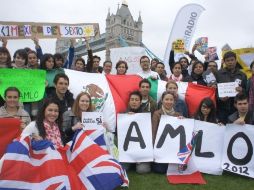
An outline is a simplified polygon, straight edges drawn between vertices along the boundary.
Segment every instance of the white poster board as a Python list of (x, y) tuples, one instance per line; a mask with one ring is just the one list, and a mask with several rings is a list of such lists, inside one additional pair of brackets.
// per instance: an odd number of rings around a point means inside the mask
[(180, 149), (182, 143), (182, 147), (187, 145), (190, 141), (191, 143), (193, 129), (194, 127), (194, 120), (192, 119), (178, 119), (177, 117), (173, 117), (165, 115), (162, 115), (160, 121), (157, 132), (154, 147), (154, 156), (155, 162), (160, 163), (177, 163), (182, 164), (182, 162), (178, 157), (177, 155)]
[(195, 124), (194, 131), (199, 131), (199, 132), (194, 150), (192, 154), (192, 158), (194, 159), (195, 164), (200, 172), (205, 173), (216, 175), (221, 175), (223, 171), (221, 167), (223, 143), (225, 132), (225, 126), (221, 126), (217, 124), (201, 121), (195, 120)]
[(238, 87), (239, 86), (237, 82), (228, 82), (226, 83), (219, 83), (217, 84), (218, 92), (220, 98), (225, 97), (235, 97), (238, 92), (236, 91), (236, 87)]
[(102, 112), (82, 112), (82, 123), (84, 126), (86, 131), (87, 130), (91, 130), (95, 129), (96, 130), (103, 127), (103, 116)]
[(134, 114), (117, 114), (117, 131), (118, 139), (119, 161), (121, 162), (146, 162), (153, 161), (153, 153), (152, 138), (151, 117), (151, 113), (138, 113)]
[(242, 125), (230, 124), (226, 126), (226, 133), (224, 141), (223, 153), (223, 157), (221, 166), (224, 170), (241, 175), (247, 176), (253, 178), (254, 178), (254, 161), (253, 156), (254, 134), (253, 125)]
[(116, 68), (115, 70), (116, 64), (119, 60), (126, 61), (128, 66), (127, 74), (136, 74), (139, 72), (141, 72), (140, 61), (141, 56), (147, 55), (146, 54), (145, 49), (142, 47), (124, 47), (120, 48), (116, 48), (110, 49), (110, 56), (112, 63), (112, 74), (116, 74)]

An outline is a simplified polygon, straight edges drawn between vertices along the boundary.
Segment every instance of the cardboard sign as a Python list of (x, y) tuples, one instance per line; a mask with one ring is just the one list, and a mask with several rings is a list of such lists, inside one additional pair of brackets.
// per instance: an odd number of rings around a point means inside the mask
[(241, 125), (231, 124), (226, 126), (226, 132), (224, 142), (223, 153), (223, 157), (221, 166), (224, 170), (241, 175), (247, 176), (253, 178), (254, 178), (254, 173), (253, 164), (254, 166), (253, 152), (254, 138), (253, 140), (254, 133), (253, 126), (249, 125)]
[(6, 22), (0, 21), (0, 37), (2, 38), (13, 39), (21, 39), (32, 38), (36, 36), (38, 38), (77, 38), (95, 36), (93, 37), (97, 38), (100, 36), (99, 28), (99, 24), (97, 23), (86, 23), (76, 24), (54, 23), (46, 23), (24, 22)]
[(185, 51), (185, 47), (184, 40), (182, 39), (177, 39), (177, 40), (173, 42), (173, 49), (175, 53), (184, 53)]
[(151, 113), (138, 113), (134, 114), (118, 114), (117, 119), (118, 126), (117, 129), (118, 140), (119, 160), (121, 162), (146, 162), (153, 161), (153, 153), (152, 136), (151, 117)]
[(193, 129), (194, 127), (194, 120), (192, 119), (178, 119), (178, 118), (165, 115), (162, 115), (160, 121), (158, 129), (154, 146), (154, 156), (155, 162), (162, 163), (177, 163), (182, 164), (182, 162), (177, 156), (179, 151), (183, 148), (190, 142), (191, 142)]
[(237, 87), (240, 85), (236, 82), (229, 82), (225, 83), (219, 83), (217, 84), (219, 97), (221, 98), (222, 97), (234, 97), (236, 96), (238, 92), (236, 91), (236, 87)]

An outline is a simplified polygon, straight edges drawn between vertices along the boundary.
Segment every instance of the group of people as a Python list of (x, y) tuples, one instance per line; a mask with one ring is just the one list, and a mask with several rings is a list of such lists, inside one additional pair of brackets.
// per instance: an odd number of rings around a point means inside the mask
[[(126, 112), (128, 114), (150, 112), (151, 114), (152, 130), (152, 141), (154, 143), (161, 115), (165, 115), (188, 118), (224, 125), (228, 123), (245, 124), (249, 124), (254, 125), (254, 115), (253, 111), (254, 97), (254, 60), (249, 67), (252, 71), (252, 76), (248, 81), (245, 74), (239, 70), (235, 53), (231, 51), (224, 54), (223, 59), (223, 67), (219, 70), (216, 61), (202, 62), (195, 57), (194, 52), (188, 55), (191, 61), (186, 57), (181, 58), (175, 63), (173, 49), (170, 53), (169, 65), (171, 70), (171, 75), (166, 73), (164, 64), (155, 59), (151, 60), (145, 55), (140, 58), (140, 66), (142, 71), (136, 74), (142, 78), (139, 84), (139, 90), (129, 93), (128, 106)], [(88, 51), (88, 56), (87, 65), (83, 58), (77, 58), (74, 62), (74, 40), (71, 40), (71, 44), (69, 50), (69, 57), (66, 62), (64, 58), (59, 52), (54, 55), (50, 54), (43, 54), (39, 44), (39, 40), (35, 38), (34, 40), (36, 52), (28, 48), (18, 50), (14, 53), (13, 62), (7, 47), (7, 41), (3, 39), (3, 44), (0, 48), (0, 68), (9, 68), (40, 69), (47, 70), (46, 81), (45, 95), (44, 99), (38, 102), (28, 103), (19, 103), (20, 91), (15, 87), (10, 87), (6, 89), (2, 100), (0, 100), (0, 117), (10, 117), (19, 118), (21, 122), (22, 135), (31, 135), (35, 140), (46, 139), (52, 141), (57, 147), (62, 146), (70, 140), (71, 140), (75, 131), (84, 127), (81, 122), (82, 112), (89, 112), (94, 111), (94, 106), (88, 93), (80, 92), (75, 100), (72, 93), (68, 90), (69, 82), (69, 78), (64, 72), (63, 68), (72, 69), (84, 72), (110, 74), (112, 67), (112, 61), (104, 61), (102, 68), (100, 65), (100, 57), (94, 56), (87, 40), (86, 44)], [(217, 88), (217, 83), (236, 82), (239, 84), (236, 89), (238, 93), (235, 98), (229, 97), (217, 97), (216, 103), (209, 97), (204, 98), (196, 109), (195, 115), (191, 116), (188, 113), (188, 108), (185, 102), (178, 95), (178, 87), (177, 82), (193, 82), (213, 88)], [(167, 81), (164, 92), (158, 104), (154, 99), (148, 95), (151, 89), (151, 84), (148, 78), (155, 80), (163, 80)], [(152, 170), (161, 173), (166, 173), (167, 165), (155, 163), (136, 163), (136, 169), (138, 173), (146, 173)], [(116, 64), (117, 75), (126, 75), (128, 68), (128, 63), (120, 60)], [(126, 169), (130, 168), (130, 164), (124, 163)], [(103, 125), (107, 129), (107, 123)]]

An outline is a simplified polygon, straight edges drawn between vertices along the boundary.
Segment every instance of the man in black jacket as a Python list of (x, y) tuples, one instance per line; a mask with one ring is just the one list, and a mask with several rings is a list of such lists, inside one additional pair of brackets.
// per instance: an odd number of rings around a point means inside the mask
[(69, 79), (67, 75), (63, 73), (60, 73), (56, 75), (54, 79), (55, 89), (50, 92), (47, 94), (47, 98), (50, 98), (55, 99), (59, 102), (60, 106), (60, 112), (63, 113), (72, 107), (73, 103), (74, 103), (73, 94), (68, 90), (69, 84)]
[[(234, 52), (228, 51), (230, 52), (225, 53), (223, 57), (224, 65), (225, 63), (225, 68), (222, 68), (217, 72), (216, 77), (217, 83), (236, 82), (240, 85), (236, 88), (237, 93), (238, 92), (244, 92), (246, 88), (247, 78), (245, 74), (239, 70), (236, 66), (237, 62), (236, 58), (236, 54)], [(235, 112), (234, 101), (234, 97), (225, 97), (221, 98), (218, 98), (218, 110), (217, 108), (218, 113), (218, 117), (219, 121), (225, 124), (227, 123), (227, 120), (228, 116)]]
[(241, 94), (239, 93), (235, 98), (234, 102), (236, 107), (237, 111), (233, 113), (233, 114), (228, 117), (228, 123), (233, 123), (242, 125), (247, 124), (254, 125), (254, 114), (253, 112), (249, 110), (248, 98), (245, 94)]

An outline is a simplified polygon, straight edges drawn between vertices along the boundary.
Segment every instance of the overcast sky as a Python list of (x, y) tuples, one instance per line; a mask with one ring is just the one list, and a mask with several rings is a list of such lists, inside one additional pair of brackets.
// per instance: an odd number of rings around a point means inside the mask
[[(196, 31), (193, 37), (192, 44), (196, 38), (208, 36), (209, 46), (216, 46), (220, 49), (226, 42), (234, 49), (246, 47), (254, 47), (254, 24), (253, 20), (254, 6), (254, 0), (191, 0), (127, 0), (131, 12), (134, 20), (137, 20), (140, 10), (143, 23), (143, 43), (154, 53), (159, 57), (163, 59), (169, 35), (176, 15), (181, 7), (189, 3), (197, 3), (201, 5), (206, 9), (201, 15), (199, 19)], [(105, 33), (105, 21), (109, 7), (111, 13), (116, 14), (117, 6), (119, 2), (121, 7), (122, 0), (0, 0), (1, 4), (0, 21), (39, 22), (81, 23), (87, 23), (92, 22), (99, 23), (101, 33)], [(8, 47), (12, 54), (17, 49), (27, 46), (33, 48), (34, 46), (31, 40), (9, 40)], [(55, 40), (43, 39), (45, 40), (39, 40), (44, 52), (55, 53)]]

